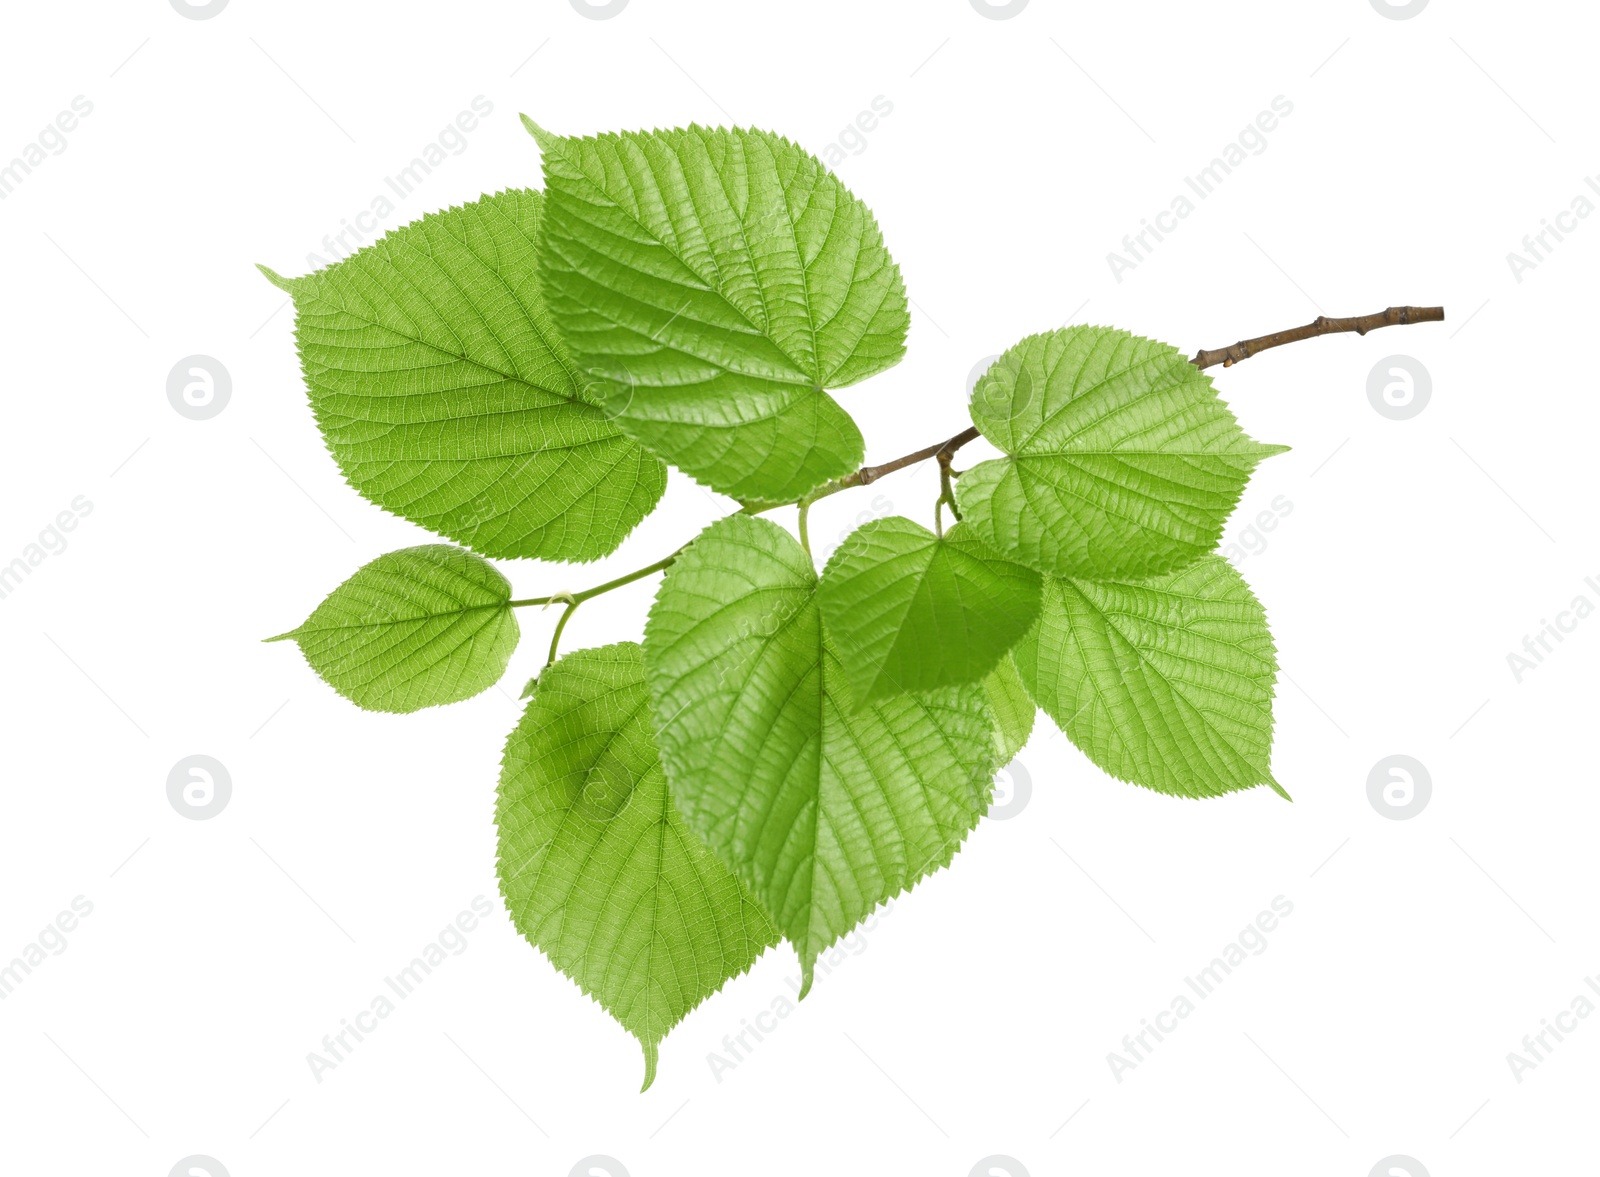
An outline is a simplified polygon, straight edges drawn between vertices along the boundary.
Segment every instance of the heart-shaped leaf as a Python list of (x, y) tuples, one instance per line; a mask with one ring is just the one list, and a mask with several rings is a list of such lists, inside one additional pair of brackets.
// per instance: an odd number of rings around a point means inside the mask
[(549, 209), (544, 229), (542, 280), (556, 323), (583, 370), (599, 379), (606, 409), (623, 429), (710, 488), (741, 499), (789, 500), (860, 465), (864, 444), (857, 426), (825, 390), (847, 386), (896, 364), (902, 356), (909, 321), (904, 287), (870, 211), (812, 156), (781, 136), (757, 130), (690, 128), (570, 139), (554, 135), (523, 119), (541, 146)]

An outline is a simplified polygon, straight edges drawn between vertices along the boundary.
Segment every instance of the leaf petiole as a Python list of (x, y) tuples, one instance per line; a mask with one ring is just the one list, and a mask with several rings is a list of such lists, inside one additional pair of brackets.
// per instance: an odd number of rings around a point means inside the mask
[(512, 600), (507, 603), (511, 608), (565, 602), (571, 608), (585, 601), (664, 569), (669, 566), (683, 549), (681, 548), (661, 560), (612, 580), (576, 593), (560, 592), (547, 596)]
[[(1318, 317), (1312, 324), (1238, 342), (1230, 347), (1200, 351), (1189, 361), (1202, 370), (1220, 363), (1229, 366), (1269, 348), (1326, 334), (1351, 332), (1363, 335), (1372, 330), (1387, 326), (1443, 321), (1443, 307), (1408, 307), (1391, 307), (1375, 314), (1343, 318)], [(976, 427), (969, 427), (945, 441), (928, 446), (878, 466), (864, 466), (851, 473), (828, 482), (807, 494), (806, 499), (812, 502), (852, 487), (869, 485), (882, 477), (934, 457), (946, 468), (958, 449), (981, 436)], [(782, 501), (746, 500), (740, 505), (744, 514), (760, 514), (788, 503)]]
[(560, 592), (548, 596), (513, 600), (507, 603), (509, 607), (543, 606), (562, 601), (566, 606), (554, 630), (546, 666), (552, 665), (556, 660), (560, 637), (569, 619), (578, 606), (585, 601), (663, 570), (672, 564), (683, 548), (656, 562), (604, 583), (576, 593)]
[(958, 523), (962, 519), (953, 489), (953, 478), (955, 474), (951, 467), (954, 452), (941, 449), (937, 455), (941, 480), (941, 491), (935, 505), (936, 533), (942, 537), (944, 533), (941, 508), (948, 504), (951, 514)]
[(555, 663), (558, 653), (559, 640), (567, 622), (580, 603), (576, 600), (570, 600), (559, 619), (553, 633), (546, 665), (546, 669)]

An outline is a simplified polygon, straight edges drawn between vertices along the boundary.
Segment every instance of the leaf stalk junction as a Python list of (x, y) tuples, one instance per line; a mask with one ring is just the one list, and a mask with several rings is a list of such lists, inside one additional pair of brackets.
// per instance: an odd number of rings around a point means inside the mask
[[(808, 514), (811, 504), (841, 491), (872, 484), (880, 478), (931, 459), (938, 461), (942, 486), (935, 504), (936, 530), (943, 535), (941, 508), (948, 505), (953, 516), (959, 521), (952, 481), (960, 475), (951, 468), (955, 453), (981, 435), (976, 427), (969, 427), (951, 437), (882, 464), (864, 466), (847, 475), (828, 482), (795, 501), (748, 500), (741, 504), (740, 513), (755, 515), (790, 505), (798, 507), (799, 533), (802, 545), (809, 555)], [(1368, 331), (1390, 326), (1444, 321), (1444, 307), (1393, 306), (1367, 315), (1337, 318), (1320, 316), (1308, 324), (1242, 340), (1228, 347), (1200, 350), (1189, 361), (1202, 370), (1219, 364), (1229, 367), (1263, 351), (1294, 342), (1334, 333), (1353, 333), (1364, 336)], [(573, 612), (583, 602), (668, 568), (688, 544), (658, 561), (589, 589), (509, 601), (510, 607), (543, 606), (558, 602), (566, 604), (553, 633), (547, 667), (556, 661), (560, 637)]]

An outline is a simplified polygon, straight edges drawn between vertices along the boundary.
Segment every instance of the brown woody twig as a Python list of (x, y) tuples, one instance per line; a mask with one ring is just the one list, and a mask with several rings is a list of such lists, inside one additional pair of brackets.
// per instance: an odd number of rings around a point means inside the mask
[[(1189, 361), (1202, 370), (1220, 363), (1228, 367), (1267, 349), (1330, 333), (1353, 332), (1361, 335), (1382, 327), (1444, 320), (1444, 308), (1401, 306), (1362, 316), (1339, 318), (1319, 317), (1309, 324), (1238, 342), (1228, 347), (1200, 351)], [(891, 473), (934, 457), (946, 469), (957, 450), (980, 435), (977, 428), (970, 427), (948, 439), (877, 466), (864, 466), (850, 474), (825, 484), (805, 497), (808, 503), (855, 486), (866, 486)], [(751, 511), (767, 510), (779, 503), (745, 503), (745, 509)]]
[(1307, 325), (1241, 341), (1225, 348), (1199, 351), (1190, 361), (1202, 370), (1219, 363), (1229, 367), (1262, 351), (1289, 343), (1330, 333), (1352, 332), (1363, 335), (1372, 330), (1389, 326), (1444, 320), (1444, 308), (1402, 306), (1363, 316), (1340, 318), (1321, 316)]

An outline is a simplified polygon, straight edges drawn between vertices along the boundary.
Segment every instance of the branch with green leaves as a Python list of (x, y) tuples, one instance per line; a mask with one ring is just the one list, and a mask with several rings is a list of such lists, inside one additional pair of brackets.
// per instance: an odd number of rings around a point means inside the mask
[[(1270, 767), (1276, 655), (1261, 604), (1215, 546), (1256, 465), (1283, 449), (1248, 437), (1203, 371), (1300, 338), (1443, 318), (1441, 308), (1406, 308), (1301, 327), (1195, 355), (1112, 327), (1070, 326), (1024, 337), (987, 368), (970, 397), (970, 428), (890, 462), (865, 466), (863, 436), (835, 394), (895, 365), (905, 353), (909, 299), (873, 214), (809, 152), (770, 132), (700, 128), (567, 139), (527, 122), (542, 152), (544, 189), (509, 190), (421, 218), (328, 268), (294, 279), (264, 271), (294, 299), (296, 339), (316, 424), (347, 481), (368, 500), (449, 540), (380, 555), (335, 589), (288, 638), (332, 687), (364, 709), (400, 712), (464, 700), (500, 681), (521, 635), (515, 609), (561, 604), (547, 659), (504, 750), (496, 813), (501, 891), (516, 928), (642, 1043), (649, 1086), (666, 1032), (781, 939), (793, 946), (808, 991), (817, 959), (877, 907), (948, 864), (989, 808), (996, 772), (1026, 743), (1040, 709), (1107, 774), (1166, 794), (1203, 799), (1265, 784), (1286, 796)], [(662, 559), (584, 590), (517, 599), (494, 559), (590, 562), (611, 554), (662, 498), (670, 465), (741, 506)], [(932, 459), (940, 472), (934, 531), (899, 515), (864, 523), (817, 570), (807, 522), (815, 501)], [(559, 654), (562, 633), (582, 602), (662, 572), (641, 640)], [(956, 451), (982, 436), (999, 454), (957, 472)], [(797, 505), (799, 539), (762, 513)]]

